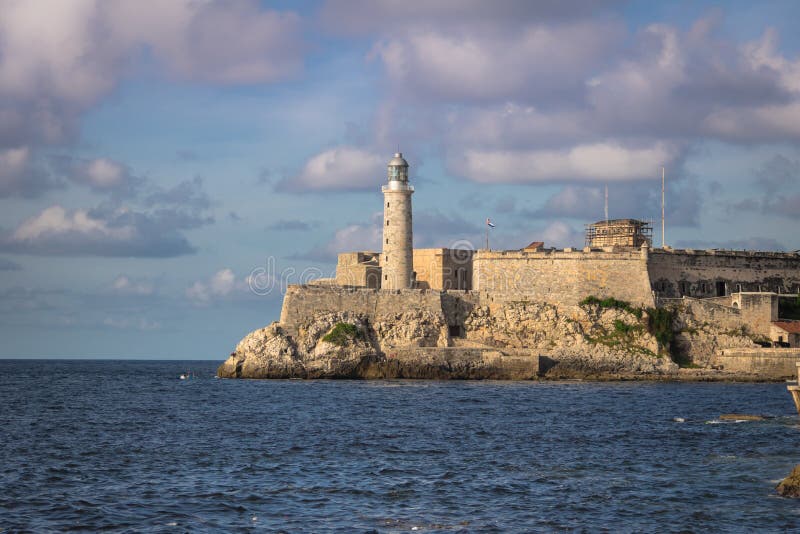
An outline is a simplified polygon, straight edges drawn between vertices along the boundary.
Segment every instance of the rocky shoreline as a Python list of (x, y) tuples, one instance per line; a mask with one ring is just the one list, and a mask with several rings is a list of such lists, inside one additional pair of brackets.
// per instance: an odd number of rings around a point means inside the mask
[(712, 368), (710, 353), (720, 347), (755, 347), (752, 339), (743, 332), (722, 331), (694, 317), (690, 308), (665, 311), (638, 309), (620, 301), (602, 302), (589, 300), (581, 305), (558, 307), (551, 304), (531, 302), (508, 302), (495, 306), (476, 306), (466, 314), (461, 331), (455, 336), (443, 316), (425, 309), (402, 310), (377, 316), (354, 312), (316, 313), (291, 326), (277, 322), (246, 335), (218, 370), (218, 376), (224, 378), (284, 379), (292, 378), (311, 379), (434, 379), (565, 380), (746, 381), (777, 381), (764, 375), (732, 372)]

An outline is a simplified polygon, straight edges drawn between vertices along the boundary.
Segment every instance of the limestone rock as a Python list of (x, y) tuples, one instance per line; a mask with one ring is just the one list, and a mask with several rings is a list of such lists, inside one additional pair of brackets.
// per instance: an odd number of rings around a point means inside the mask
[(793, 470), (790, 475), (783, 480), (776, 488), (778, 493), (779, 494), (785, 497), (800, 498), (800, 465), (797, 465)]
[(382, 348), (399, 347), (425, 347), (448, 346), (447, 326), (441, 313), (437, 314), (427, 310), (414, 310), (381, 317), (374, 325), (375, 334), (379, 344)]
[(277, 321), (268, 326), (252, 332), (241, 340), (232, 354), (218, 369), (218, 376), (226, 378), (286, 378), (295, 376), (302, 367), (295, 343), (285, 333)]

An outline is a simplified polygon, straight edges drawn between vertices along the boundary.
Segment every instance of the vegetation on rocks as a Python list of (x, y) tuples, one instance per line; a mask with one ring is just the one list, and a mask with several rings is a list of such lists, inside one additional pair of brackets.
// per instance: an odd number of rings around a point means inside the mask
[(612, 297), (601, 299), (592, 295), (590, 295), (582, 300), (579, 304), (582, 306), (593, 305), (597, 305), (602, 308), (612, 308), (626, 311), (640, 319), (642, 316), (643, 310), (632, 305), (629, 302), (616, 299)]
[(664, 308), (647, 308), (648, 324), (648, 332), (653, 335), (661, 346), (668, 350), (671, 346), (674, 336), (674, 332), (673, 325), (674, 315), (671, 310)]
[(328, 342), (341, 347), (345, 346), (352, 341), (363, 337), (363, 334), (356, 325), (348, 323), (338, 322), (331, 331), (322, 338), (322, 341)]

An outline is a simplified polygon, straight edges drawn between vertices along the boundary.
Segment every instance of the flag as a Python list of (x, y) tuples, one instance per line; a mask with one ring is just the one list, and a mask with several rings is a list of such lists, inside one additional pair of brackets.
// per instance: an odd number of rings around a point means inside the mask
[(486, 220), (487, 227), (488, 226), (494, 229), (495, 225), (495, 223), (494, 225), (488, 217)]

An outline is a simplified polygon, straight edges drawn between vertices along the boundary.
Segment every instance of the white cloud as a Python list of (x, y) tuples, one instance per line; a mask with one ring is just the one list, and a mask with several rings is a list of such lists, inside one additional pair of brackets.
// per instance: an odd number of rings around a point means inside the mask
[(77, 132), (77, 121), (84, 112), (115, 88), (134, 59), (145, 56), (173, 78), (223, 84), (250, 84), (276, 81), (291, 76), (301, 69), (305, 46), (301, 39), (300, 19), (296, 14), (267, 9), (254, 0), (245, 0), (229, 3), (211, 1), (175, 0), (164, 2), (153, 0), (126, 1), (118, 0), (61, 0), (44, 4), (25, 0), (4, 0), (0, 12), (0, 147), (67, 142)]
[(130, 239), (136, 230), (131, 226), (111, 227), (106, 220), (94, 217), (86, 210), (80, 209), (69, 212), (60, 206), (54, 205), (43, 210), (39, 215), (32, 217), (25, 221), (13, 232), (11, 239), (18, 242), (33, 241), (43, 237), (73, 233), (106, 237), (116, 240), (123, 240)]
[(99, 208), (91, 210), (84, 209), (68, 210), (58, 205), (53, 205), (24, 221), (15, 229), (6, 235), (0, 235), (0, 250), (11, 252), (44, 255), (131, 257), (170, 257), (195, 252), (180, 230), (195, 228), (207, 223), (206, 219), (171, 208), (163, 208), (150, 212), (140, 212), (125, 208), (109, 210)]
[(205, 306), (215, 301), (226, 299), (240, 298), (246, 298), (256, 295), (250, 288), (250, 276), (246, 277), (238, 278), (232, 269), (228, 268), (222, 268), (207, 279), (194, 282), (191, 286), (186, 289), (185, 294), (189, 301), (198, 306)]
[(554, 246), (559, 248), (568, 247), (582, 247), (584, 243), (584, 236), (583, 232), (574, 229), (567, 224), (561, 221), (555, 221), (549, 225), (539, 233), (540, 239), (548, 247)]
[(135, 278), (124, 275), (119, 275), (113, 282), (111, 285), (112, 292), (124, 295), (148, 296), (153, 294), (155, 290), (155, 285), (152, 280), (144, 278)]
[(104, 189), (119, 186), (125, 178), (125, 170), (120, 164), (106, 159), (97, 159), (90, 161), (86, 169), (86, 179), (95, 187)]
[(348, 191), (366, 189), (375, 189), (384, 181), (386, 158), (366, 150), (348, 146), (343, 146), (324, 151), (312, 157), (307, 161), (299, 174), (280, 183), (277, 189), (288, 191), (330, 191), (337, 190)]
[(462, 156), (451, 163), (453, 170), (477, 182), (494, 183), (539, 183), (557, 181), (615, 181), (638, 180), (653, 176), (661, 165), (670, 164), (678, 154), (676, 149), (664, 143), (659, 143), (643, 148), (632, 148), (610, 143), (598, 143), (578, 146), (564, 150), (518, 150), (514, 151), (467, 149)]
[(591, 73), (599, 59), (603, 57), (621, 36), (622, 26), (608, 23), (580, 22), (554, 26), (532, 25), (517, 31), (508, 28), (487, 32), (448, 32), (440, 30), (410, 30), (404, 37), (396, 37), (380, 44), (374, 53), (380, 56), (392, 81), (400, 92), (409, 91), (447, 100), (530, 99), (536, 96), (560, 99), (563, 94), (582, 90), (584, 81)]

